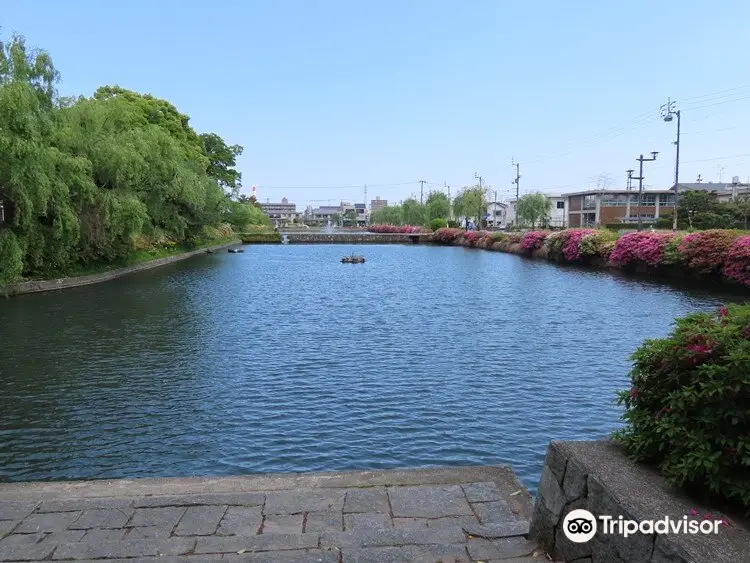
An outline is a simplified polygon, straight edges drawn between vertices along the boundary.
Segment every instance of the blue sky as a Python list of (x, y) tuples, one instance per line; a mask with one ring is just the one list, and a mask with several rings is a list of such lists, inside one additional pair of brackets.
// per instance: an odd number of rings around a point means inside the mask
[(367, 183), (369, 200), (377, 195), (395, 202), (419, 192), (418, 179), (430, 181), (426, 191), (449, 183), (453, 194), (479, 172), (502, 200), (513, 194), (511, 157), (521, 162), (521, 191), (571, 192), (597, 186), (597, 175), (609, 175), (612, 187), (624, 186), (626, 168), (637, 168), (637, 154), (661, 150), (657, 162), (645, 164), (646, 186), (669, 187), (673, 175), (675, 126), (659, 120), (658, 109), (670, 95), (682, 109), (681, 180), (750, 177), (750, 68), (749, 1), (560, 1), (295, 0), (195, 3), (158, 1), (100, 2), (7, 2), (0, 17), (3, 38), (18, 31), (31, 45), (49, 50), (62, 76), (60, 93), (90, 95), (99, 85), (114, 84), (167, 99), (188, 115), (197, 131), (215, 133), (246, 148), (239, 162), (246, 191), (257, 184), (261, 200), (286, 198), (299, 204), (361, 200)]

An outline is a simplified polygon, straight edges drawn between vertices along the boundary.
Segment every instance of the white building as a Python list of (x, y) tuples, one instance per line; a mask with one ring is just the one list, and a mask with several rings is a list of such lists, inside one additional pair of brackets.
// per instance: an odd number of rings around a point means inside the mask
[(485, 219), (488, 227), (499, 229), (505, 228), (507, 224), (506, 220), (508, 204), (501, 202), (490, 202), (487, 207)]
[[(567, 227), (568, 205), (568, 198), (562, 194), (556, 193), (554, 194), (544, 194), (551, 203), (550, 211), (545, 226), (556, 228), (563, 228)], [(508, 205), (506, 216), (506, 225), (516, 225), (516, 200), (511, 200)]]

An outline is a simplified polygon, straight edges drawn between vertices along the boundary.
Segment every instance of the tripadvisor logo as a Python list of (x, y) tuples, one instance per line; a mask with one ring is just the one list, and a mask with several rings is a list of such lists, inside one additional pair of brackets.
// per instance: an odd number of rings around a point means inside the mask
[(600, 528), (603, 534), (617, 534), (627, 537), (636, 533), (649, 534), (657, 533), (662, 535), (671, 534), (717, 534), (722, 520), (690, 520), (686, 515), (679, 519), (674, 519), (667, 516), (657, 520), (627, 520), (620, 516), (616, 518), (610, 515), (601, 515), (598, 519), (590, 512), (584, 509), (575, 509), (567, 514), (563, 522), (563, 532), (568, 539), (575, 543), (585, 543), (591, 540)]

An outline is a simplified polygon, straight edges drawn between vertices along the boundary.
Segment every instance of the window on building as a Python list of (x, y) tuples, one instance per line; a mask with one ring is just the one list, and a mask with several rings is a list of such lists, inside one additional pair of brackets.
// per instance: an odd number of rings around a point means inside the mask
[(674, 194), (659, 194), (659, 205), (662, 206), (674, 206)]
[(642, 201), (641, 205), (646, 206), (655, 206), (656, 204), (656, 195), (652, 194), (643, 194), (642, 197)]
[(559, 209), (564, 209), (565, 207), (565, 202), (563, 201), (557, 201), (556, 204), (556, 208)]
[(585, 209), (595, 209), (596, 207), (596, 196), (594, 195), (586, 195), (583, 199), (582, 208)]
[(626, 206), (627, 202), (627, 195), (620, 195), (608, 194), (603, 197), (601, 205), (609, 207), (618, 206)]

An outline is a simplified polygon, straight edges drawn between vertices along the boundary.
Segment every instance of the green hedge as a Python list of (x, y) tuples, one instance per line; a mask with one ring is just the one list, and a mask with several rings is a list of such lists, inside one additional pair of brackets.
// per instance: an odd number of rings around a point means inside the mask
[(618, 402), (625, 405), (625, 428), (615, 434), (614, 438), (634, 460), (656, 465), (670, 483), (687, 488), (692, 493), (705, 493), (717, 500), (727, 501), (745, 509), (750, 510), (750, 371), (750, 304), (722, 307), (716, 314), (698, 313), (677, 320), (675, 328), (667, 338), (646, 341), (633, 355), (634, 367), (631, 373), (632, 388), (619, 394)]
[(246, 244), (280, 243), (282, 240), (282, 235), (279, 233), (268, 232), (270, 233), (241, 233), (239, 236), (242, 242)]

